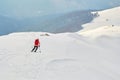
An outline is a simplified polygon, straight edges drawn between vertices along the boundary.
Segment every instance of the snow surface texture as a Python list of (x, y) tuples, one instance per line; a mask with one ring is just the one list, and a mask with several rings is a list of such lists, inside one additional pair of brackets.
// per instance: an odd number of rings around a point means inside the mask
[[(50, 35), (48, 37), (45, 32), (39, 32), (33, 33), (35, 32), (17, 33), (13, 33), (8, 35), (2, 36), (0, 36), (0, 80), (120, 80), (120, 48), (119, 50), (120, 44), (120, 31), (119, 26), (110, 27), (109, 25), (101, 27), (94, 29), (84, 32), (84, 31), (77, 33), (68, 33), (54, 34), (46, 33)], [(39, 38), (41, 42), (41, 46), (40, 48), (42, 52), (43, 53), (39, 53), (39, 49), (37, 53), (31, 52), (31, 51), (33, 47), (33, 43), (35, 38)], [(98, 34), (98, 36), (96, 32), (100, 33)], [(115, 31), (118, 30), (117, 32)]]
[[(51, 36), (39, 36), (45, 33), (14, 33), (9, 35), (3, 36), (0, 37), (0, 79), (5, 80), (120, 80), (120, 61), (119, 63), (120, 57), (120, 49), (119, 51), (120, 43), (120, 39), (118, 38), (104, 38), (96, 39), (95, 41), (87, 40), (87, 38), (85, 38), (75, 33), (71, 33), (53, 34), (48, 34)], [(42, 53), (39, 53), (39, 49), (37, 53), (32, 53), (30, 52), (33, 47), (33, 43), (36, 36), (37, 38), (39, 37), (41, 41), (41, 49)]]

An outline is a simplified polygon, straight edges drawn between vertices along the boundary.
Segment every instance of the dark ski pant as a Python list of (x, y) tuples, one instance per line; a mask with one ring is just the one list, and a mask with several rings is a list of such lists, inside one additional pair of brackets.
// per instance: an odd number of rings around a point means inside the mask
[(34, 47), (31, 52), (34, 52), (32, 51), (36, 52), (39, 46), (34, 46)]

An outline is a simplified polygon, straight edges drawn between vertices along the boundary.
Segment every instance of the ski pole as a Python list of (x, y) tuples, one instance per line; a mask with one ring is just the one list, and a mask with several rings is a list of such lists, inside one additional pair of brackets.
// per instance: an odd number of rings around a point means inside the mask
[(39, 51), (41, 54), (41, 50), (39, 46)]

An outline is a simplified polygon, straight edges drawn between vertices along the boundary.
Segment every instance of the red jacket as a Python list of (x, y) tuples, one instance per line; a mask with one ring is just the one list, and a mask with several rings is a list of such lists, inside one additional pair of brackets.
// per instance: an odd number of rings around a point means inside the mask
[(34, 43), (34, 46), (40, 46), (40, 43), (39, 39), (36, 39)]

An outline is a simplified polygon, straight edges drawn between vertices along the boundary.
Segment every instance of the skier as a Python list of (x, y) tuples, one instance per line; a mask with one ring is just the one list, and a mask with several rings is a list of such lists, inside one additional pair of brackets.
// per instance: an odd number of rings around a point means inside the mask
[(32, 51), (36, 52), (38, 48), (39, 46), (40, 48), (40, 43), (39, 39), (35, 39), (34, 43), (34, 47), (31, 52), (34, 52)]

